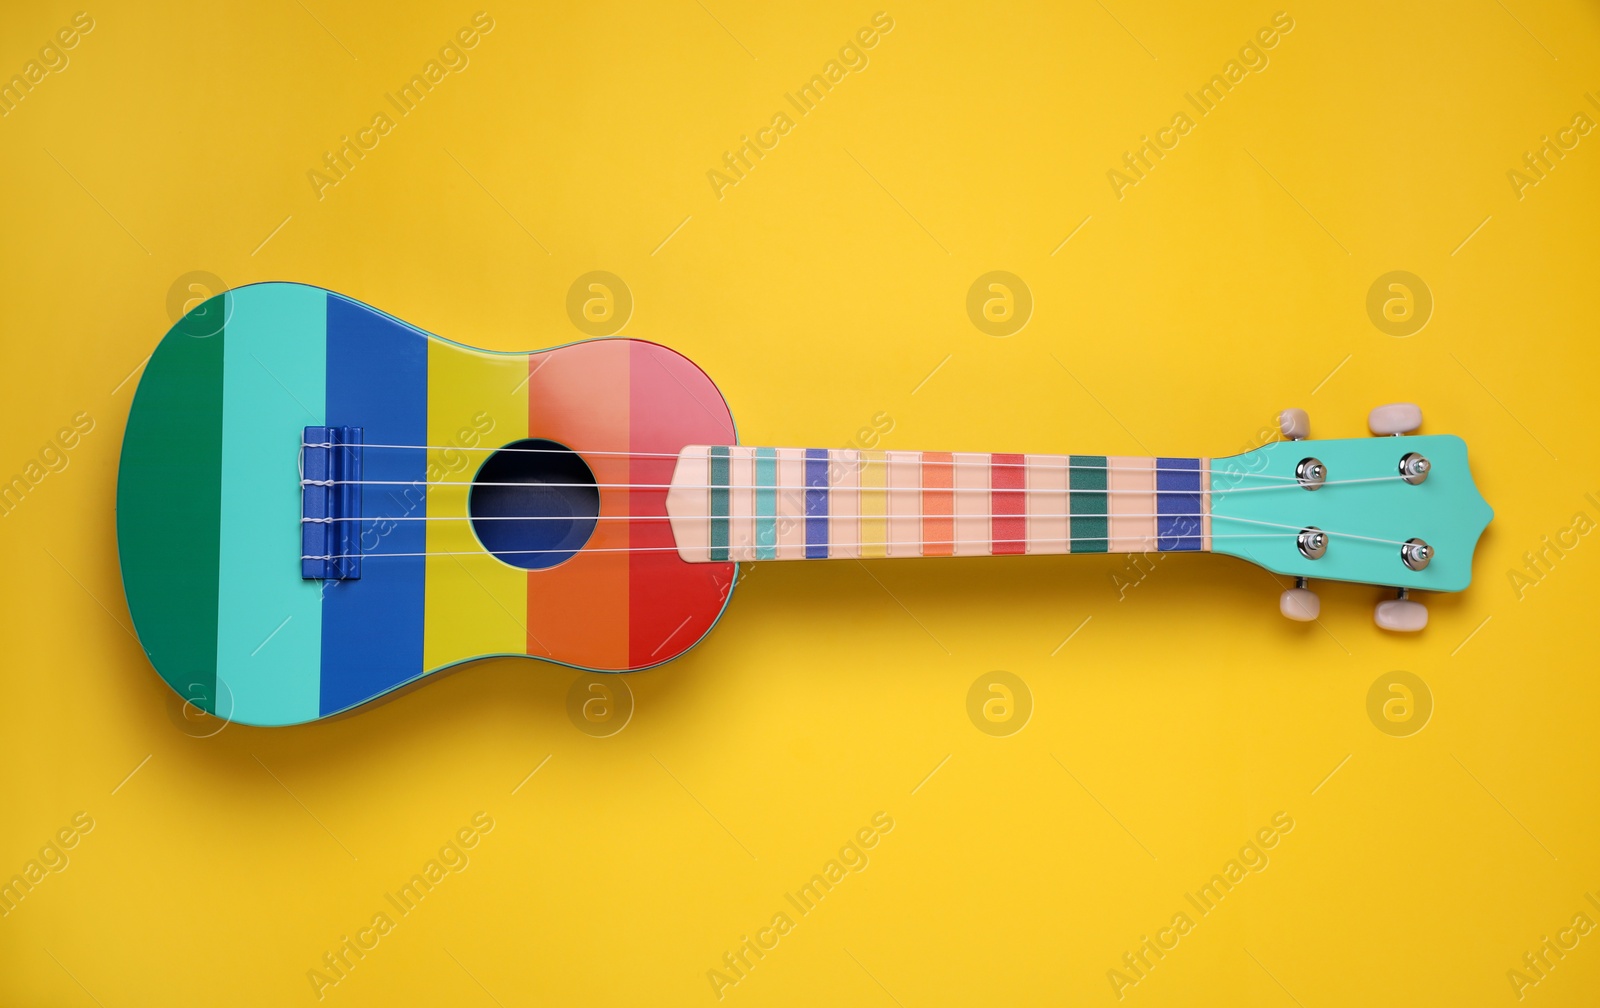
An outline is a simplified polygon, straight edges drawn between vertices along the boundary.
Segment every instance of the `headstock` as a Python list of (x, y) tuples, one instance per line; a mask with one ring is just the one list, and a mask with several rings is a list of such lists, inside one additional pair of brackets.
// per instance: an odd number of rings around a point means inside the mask
[(1238, 556), (1274, 572), (1297, 577), (1297, 587), (1284, 592), (1279, 608), (1291, 619), (1314, 620), (1320, 610), (1317, 598), (1304, 584), (1310, 578), (1383, 585), (1398, 589), (1399, 597), (1378, 604), (1374, 617), (1381, 628), (1400, 631), (1422, 630), (1428, 617), (1421, 603), (1407, 597), (1412, 590), (1459, 591), (1468, 587), (1476, 543), (1493, 514), (1471, 480), (1465, 442), (1453, 435), (1411, 435), (1421, 424), (1421, 410), (1412, 404), (1393, 404), (1374, 408), (1368, 419), (1374, 438), (1311, 441), (1305, 411), (1285, 410), (1279, 422), (1286, 439), (1237, 456), (1211, 460), (1212, 551)]

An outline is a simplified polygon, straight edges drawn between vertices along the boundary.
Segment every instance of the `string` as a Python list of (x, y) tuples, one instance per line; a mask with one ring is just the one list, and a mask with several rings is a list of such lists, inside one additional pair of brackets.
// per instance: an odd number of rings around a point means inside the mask
[[(1216, 521), (1229, 521), (1246, 524), (1288, 530), (1297, 535), (1304, 530), (1304, 526), (1251, 519), (1236, 516), (1212, 514), (1207, 516)], [(1063, 518), (1161, 517), (1187, 519), (1199, 519), (1201, 515), (1191, 514), (1148, 514), (1144, 515), (1118, 514), (1032, 516)], [(1327, 536), (1374, 542), (1389, 545), (1406, 546), (1407, 541), (1368, 536), (1355, 533), (1317, 529)], [(1187, 534), (1168, 536), (1159, 533), (1155, 536), (1123, 536), (1119, 537), (1097, 536), (1066, 537), (1067, 541), (1074, 539), (1096, 539), (1119, 538), (1132, 539), (1206, 537), (1203, 533), (1192, 535)], [(1057, 538), (1011, 540), (997, 539), (972, 540), (971, 542), (1054, 542)], [(671, 520), (671, 516), (613, 516), (652, 520)], [(964, 517), (990, 517), (981, 515), (965, 516), (940, 515), (935, 517), (947, 520)], [(517, 516), (507, 516), (506, 520), (541, 520), (537, 515), (525, 518)], [(403, 520), (374, 518), (362, 520), (381, 521)], [(926, 542), (944, 543), (952, 541), (940, 539)], [(725, 518), (730, 516), (697, 516), (702, 519), (708, 517)], [(1233, 534), (1211, 536), (1211, 538), (1223, 538)], [(992, 517), (1017, 518), (1026, 516), (1003, 516)], [(556, 550), (555, 552), (572, 552), (569, 550)], [(579, 519), (567, 518), (562, 520), (574, 521)], [(915, 545), (918, 543), (906, 543), (900, 545)], [(820, 518), (829, 516), (810, 516)], [(431, 520), (425, 518), (413, 520)]]
[[(875, 546), (973, 545), (1009, 543), (1046, 543), (1084, 541), (1133, 541), (1146, 542), (1175, 539), (1270, 538), (1280, 536), (1284, 533), (1224, 533), (1208, 535), (1194, 534), (1063, 537), (1008, 539), (951, 540), (940, 539), (908, 542), (807, 544), (825, 545), (829, 548)], [(571, 555), (580, 552), (679, 552), (678, 547), (628, 547), (528, 550), (499, 550), (491, 552), (500, 555), (543, 554)], [(440, 552), (349, 554), (316, 556), (304, 555), (300, 559), (330, 560), (376, 556), (478, 555), (482, 551), (469, 551), (460, 553)], [(1296, 535), (1303, 529), (1299, 526), (1224, 515), (1212, 515), (1213, 519), (1289, 530)], [(1388, 545), (1405, 546), (1404, 541), (1367, 536), (1353, 533), (1318, 530), (1327, 536), (1374, 542)], [(753, 546), (718, 547), (740, 549), (775, 548), (778, 543)], [(1167, 517), (1198, 517), (1193, 515), (1168, 515)], [(801, 544), (786, 544), (791, 548), (799, 548)]]
[[(301, 517), (302, 524), (329, 524), (337, 522), (432, 521), (536, 521), (635, 520), (642, 521), (661, 520), (700, 521), (718, 519), (740, 522), (750, 519), (802, 521), (807, 518), (863, 518), (867, 520), (923, 519), (922, 515), (842, 515), (812, 516), (797, 514), (777, 515), (690, 515), (655, 514), (651, 515), (593, 515), (573, 516), (551, 515), (496, 515), (476, 516), (472, 515), (311, 517)], [(1061, 513), (993, 514), (986, 512), (981, 514), (937, 515), (931, 517), (946, 519), (977, 518), (1018, 518), (1041, 519), (1081, 518), (1201, 518), (1200, 513), (1139, 513), (1127, 512), (1105, 513)]]
[[(1035, 489), (1018, 488), (995, 490), (990, 487), (872, 487), (833, 485), (749, 485), (666, 483), (563, 483), (479, 481), (367, 480), (302, 480), (301, 486), (376, 485), (399, 486), (487, 486), (544, 489), (586, 488), (640, 490), (719, 490), (742, 491), (768, 490), (789, 491), (880, 491), (888, 493), (928, 492), (1031, 493), (1067, 492), (1069, 488)], [(1297, 479), (1293, 483), (1266, 486), (1176, 490), (1154, 489), (1073, 489), (1072, 494), (1131, 494), (1174, 493), (1219, 495), (1224, 494), (1301, 488)], [(1382, 476), (1325, 481), (1322, 487), (1409, 479), (1404, 473)]]
[[(930, 462), (925, 459), (926, 452), (900, 449), (882, 449), (885, 455), (917, 456), (921, 464), (991, 468), (1026, 468), (1121, 472), (1126, 471), (1216, 474), (1298, 482), (1297, 477), (1237, 472), (1232, 470), (1150, 466), (1080, 465), (1051, 465), (1045, 462), (992, 462), (960, 459), (944, 462)], [(367, 443), (360, 444), (302, 443), (301, 448), (361, 448), (425, 450), (446, 452), (455, 451), (567, 454), (636, 458), (687, 459), (698, 462), (710, 459), (708, 455), (685, 456), (683, 452), (648, 452), (560, 449), (472, 447)], [(829, 458), (830, 463), (860, 467), (879, 460), (858, 458), (853, 460)], [(727, 446), (734, 451), (755, 452), (755, 446)], [(1069, 455), (1046, 455), (1042, 458), (1069, 460)], [(787, 462), (819, 461), (790, 458)], [(801, 451), (808, 450), (792, 448), (780, 450)], [(953, 454), (984, 454), (980, 453), (948, 453)], [(822, 449), (831, 453), (836, 449)], [(754, 455), (743, 457), (754, 460)]]
[[(757, 490), (790, 491), (881, 491), (886, 493), (927, 492), (1009, 492), (988, 487), (945, 487), (941, 488), (786, 485), (769, 486), (708, 484), (562, 483), (470, 481), (305, 480), (301, 452), (301, 486), (372, 485), (405, 486), (494, 486), (548, 489), (705, 490), (753, 491)], [(922, 464), (954, 466), (1114, 471), (1167, 472), (1219, 474), (1230, 477), (1281, 481), (1279, 485), (1211, 488), (1205, 490), (1115, 489), (1079, 490), (1071, 492), (1112, 494), (1197, 493), (1218, 494), (1297, 488), (1302, 485), (1296, 477), (1211, 469), (1192, 469), (1152, 466), (1072, 465), (1068, 456), (1053, 456), (1067, 461), (1065, 465), (965, 460), (929, 463), (921, 452), (885, 451), (885, 455), (915, 455)], [(680, 552), (674, 547), (630, 547), (492, 551), (343, 554), (301, 557), (313, 560), (332, 560), (384, 556), (402, 557), (547, 554), (572, 555), (577, 552)], [(540, 520), (581, 521), (585, 518), (555, 515), (505, 516), (431, 516), (302, 518), (303, 523), (330, 524), (336, 521), (380, 522), (384, 521), (503, 520), (519, 521)], [(573, 453), (568, 449), (504, 448), (374, 444), (352, 445), (302, 443), (302, 447), (464, 451), (468, 450), (563, 454)], [(1156, 513), (1062, 514), (935, 516), (950, 519), (963, 517), (1088, 518), (1200, 518), (1195, 513)], [(1108, 542), (1131, 540), (1141, 542), (1198, 538), (1271, 538), (1283, 533), (1241, 533), (1208, 535), (1197, 534), (1079, 537)], [(652, 521), (734, 519), (780, 516), (684, 515), (601, 515), (584, 517), (597, 520)], [(1010, 543), (1032, 544), (1074, 541), (1071, 536), (1063, 538), (1029, 539), (932, 540), (937, 545), (976, 545)], [(595, 451), (581, 454), (633, 457), (709, 460), (709, 456), (688, 456), (678, 453)], [(1300, 526), (1214, 514), (1210, 518), (1300, 532)], [(1322, 487), (1407, 479), (1403, 474), (1325, 481)], [(1323, 530), (1326, 535), (1393, 545), (1406, 545), (1403, 541)], [(829, 548), (873, 546), (922, 546), (928, 543), (918, 542), (831, 544)], [(1030, 493), (1066, 491), (1063, 487), (1046, 491), (1010, 488), (1011, 493)], [(740, 549), (773, 548), (776, 544), (730, 547)], [(787, 521), (817, 516), (783, 515)], [(868, 516), (889, 519), (897, 516)], [(796, 549), (799, 544), (785, 544)]]
[[(679, 553), (678, 546), (664, 547), (626, 547), (527, 550), (400, 552), (324, 555), (302, 555), (300, 559), (321, 561), (381, 557), (478, 556), (494, 556), (546, 554), (668, 552)], [(877, 543), (873, 542), (833, 543), (829, 548), (844, 548), (940, 545), (984, 545), (1003, 543), (1072, 543), (1071, 537), (1057, 537), (1052, 539), (942, 540)], [(1142, 536), (1115, 536), (1095, 537), (1094, 541), (1129, 541), (1152, 542), (1156, 540), (1208, 538), (1198, 534), (1154, 537)], [(1277, 533), (1237, 533), (1208, 537), (1213, 538), (1263, 538), (1273, 536)], [(774, 543), (763, 546), (741, 545), (722, 547), (732, 551), (776, 548)], [(802, 544), (789, 544), (789, 548), (800, 549)], [(709, 547), (699, 547), (690, 551), (695, 552)], [(843, 557), (829, 557), (821, 559), (843, 559)]]
[[(1194, 513), (1147, 513), (1069, 514), (1046, 515), (938, 515), (933, 517), (948, 520), (964, 518), (1145, 518), (1199, 519), (1205, 516), (1217, 521), (1227, 521), (1290, 530), (1297, 535), (1306, 528), (1302, 526), (1214, 513), (1204, 516)], [(1408, 545), (1406, 541), (1367, 536), (1348, 532), (1336, 532), (1318, 529), (1326, 535), (1401, 546)], [(445, 520), (453, 516), (437, 516), (433, 518), (421, 516), (415, 518), (327, 519), (302, 519), (303, 522), (324, 523), (339, 520), (391, 521), (396, 520)], [(494, 520), (555, 520), (580, 521), (585, 519), (559, 516), (496, 516)], [(607, 517), (640, 520), (672, 520), (674, 515), (656, 516), (590, 516), (597, 518)], [(731, 519), (735, 516), (716, 515), (712, 516), (679, 516), (681, 520), (703, 520), (711, 518)], [(798, 520), (802, 518), (836, 518), (840, 516), (805, 516), (793, 515), (784, 517)], [(999, 542), (1017, 541), (1026, 542), (1030, 540), (973, 540)], [(1100, 536), (1085, 536), (1076, 538), (1093, 539), (1109, 538)], [(1124, 536), (1115, 538), (1152, 538), (1148, 536)], [(460, 520), (483, 520), (464, 515)], [(870, 518), (883, 519), (887, 516), (866, 516)], [(1160, 534), (1155, 538), (1171, 538)], [(1036, 540), (1049, 543), (1053, 539)], [(750, 516), (738, 516), (739, 521)], [(941, 543), (947, 540), (928, 540)], [(916, 516), (919, 521), (926, 516)]]

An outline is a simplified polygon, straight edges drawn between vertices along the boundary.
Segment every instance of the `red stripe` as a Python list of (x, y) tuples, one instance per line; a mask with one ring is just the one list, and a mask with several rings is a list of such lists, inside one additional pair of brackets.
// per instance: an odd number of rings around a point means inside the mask
[[(732, 419), (714, 384), (690, 361), (657, 344), (625, 339), (597, 339), (535, 354), (529, 359), (529, 434), (586, 450), (585, 459), (599, 484), (601, 517), (665, 516), (666, 489), (629, 489), (628, 484), (664, 485), (672, 481), (678, 452), (687, 444), (728, 445), (735, 443)], [(718, 618), (732, 583), (733, 563), (686, 563), (677, 555), (669, 524), (663, 520), (601, 520), (583, 551), (561, 565), (528, 573), (526, 622), (528, 652), (584, 668), (619, 671), (653, 665), (678, 655), (701, 637)]]
[[(703, 636), (719, 616), (733, 584), (735, 566), (732, 562), (686, 563), (671, 549), (676, 545), (667, 521), (619, 522), (630, 528), (630, 547), (643, 551), (628, 554), (628, 668), (639, 668), (663, 662), (683, 652)], [(626, 341), (631, 362), (624, 387), (629, 389), (629, 430), (627, 451), (638, 453), (628, 461), (632, 483), (669, 484), (677, 464), (673, 455), (689, 444), (731, 445), (737, 442), (727, 405), (710, 379), (693, 363), (669, 349), (644, 341)], [(665, 515), (666, 490), (634, 490), (623, 495), (635, 514)], [(624, 341), (601, 340), (586, 345)]]
[(992, 554), (1024, 554), (1026, 544), (1024, 456), (1019, 454), (995, 454), (990, 456), (991, 498), (991, 522)]

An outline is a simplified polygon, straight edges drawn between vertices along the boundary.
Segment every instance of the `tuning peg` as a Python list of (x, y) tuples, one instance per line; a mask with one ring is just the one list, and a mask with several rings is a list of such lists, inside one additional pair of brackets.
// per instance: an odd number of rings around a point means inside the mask
[(1379, 628), (1397, 632), (1417, 632), (1425, 628), (1428, 621), (1427, 608), (1420, 602), (1409, 598), (1407, 589), (1398, 589), (1398, 598), (1383, 601), (1377, 604), (1374, 613), (1375, 622)]
[(1411, 403), (1394, 403), (1380, 406), (1370, 411), (1368, 419), (1369, 428), (1375, 435), (1401, 435), (1411, 433), (1422, 426), (1422, 413), (1419, 406)]
[(1308, 414), (1305, 410), (1297, 408), (1284, 409), (1280, 414), (1279, 421), (1280, 431), (1287, 440), (1301, 440), (1309, 437), (1310, 431)]
[(1288, 619), (1304, 622), (1316, 620), (1320, 612), (1320, 600), (1317, 594), (1306, 587), (1306, 579), (1302, 577), (1296, 579), (1296, 587), (1284, 590), (1280, 596), (1280, 613)]

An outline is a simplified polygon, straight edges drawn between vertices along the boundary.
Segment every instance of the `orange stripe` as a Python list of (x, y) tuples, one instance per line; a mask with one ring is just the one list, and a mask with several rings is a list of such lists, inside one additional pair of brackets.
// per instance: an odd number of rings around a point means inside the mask
[(946, 452), (923, 452), (922, 457), (922, 555), (927, 556), (953, 556), (953, 454)]
[[(629, 556), (627, 552), (595, 552), (587, 549), (557, 567), (528, 573), (527, 608), (528, 653), (535, 655), (553, 655), (570, 664), (599, 669), (629, 668)], [(592, 452), (629, 452), (630, 412), (628, 341), (597, 340), (531, 355), (528, 391), (529, 434)], [(584, 456), (598, 483), (628, 484), (632, 476), (627, 456), (593, 454)], [(629, 548), (631, 521), (601, 520), (587, 546), (601, 551)], [(628, 515), (636, 502), (627, 490), (601, 489), (600, 516)]]

